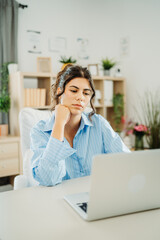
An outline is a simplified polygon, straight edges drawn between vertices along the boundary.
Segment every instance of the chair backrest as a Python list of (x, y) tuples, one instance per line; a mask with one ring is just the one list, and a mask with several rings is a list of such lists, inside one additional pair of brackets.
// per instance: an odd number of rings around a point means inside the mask
[(19, 120), (21, 145), (22, 157), (26, 156), (25, 155), (25, 153), (29, 148), (30, 150), (30, 132), (32, 127), (41, 120), (45, 120), (49, 119), (50, 116), (51, 118), (52, 112), (49, 110), (40, 110), (29, 108), (24, 108), (20, 111), (19, 116)]

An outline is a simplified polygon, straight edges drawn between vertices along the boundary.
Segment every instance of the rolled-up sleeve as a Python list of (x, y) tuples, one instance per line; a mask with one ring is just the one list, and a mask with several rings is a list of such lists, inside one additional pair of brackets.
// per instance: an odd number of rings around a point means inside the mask
[(55, 185), (61, 182), (65, 176), (66, 174), (66, 170), (65, 159), (70, 156), (76, 152), (76, 150), (71, 147), (64, 142), (62, 142), (46, 133), (39, 128), (37, 124), (31, 131), (31, 150), (34, 152), (31, 162), (33, 177), (41, 184), (39, 185), (51, 186)]

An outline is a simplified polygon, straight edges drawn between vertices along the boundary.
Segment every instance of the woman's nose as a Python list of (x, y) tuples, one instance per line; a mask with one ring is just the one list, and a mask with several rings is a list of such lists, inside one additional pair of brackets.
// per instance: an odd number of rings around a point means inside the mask
[(84, 98), (83, 92), (78, 92), (76, 98), (80, 100), (83, 100)]

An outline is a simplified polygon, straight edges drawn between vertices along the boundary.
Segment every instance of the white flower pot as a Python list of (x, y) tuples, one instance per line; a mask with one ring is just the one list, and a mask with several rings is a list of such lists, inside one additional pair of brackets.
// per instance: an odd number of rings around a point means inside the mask
[(104, 70), (104, 76), (110, 76), (110, 70)]

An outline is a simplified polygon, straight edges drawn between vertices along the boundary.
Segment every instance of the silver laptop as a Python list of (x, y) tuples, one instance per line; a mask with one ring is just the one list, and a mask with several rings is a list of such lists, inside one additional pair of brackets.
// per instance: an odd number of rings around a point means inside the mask
[(81, 217), (86, 220), (89, 221), (105, 218), (136, 212), (158, 208), (160, 208), (160, 149), (158, 150), (152, 150), (138, 151), (130, 153), (101, 154), (93, 157), (92, 173), (91, 176), (90, 189), (89, 193), (80, 193), (64, 196), (64, 198)]

